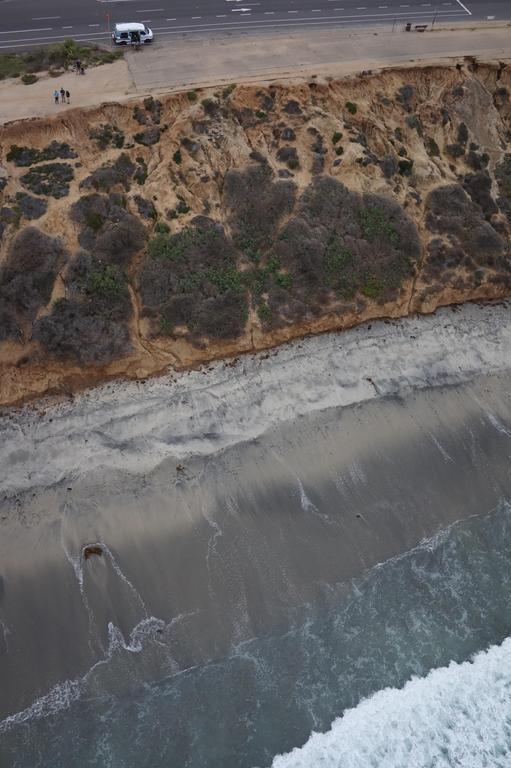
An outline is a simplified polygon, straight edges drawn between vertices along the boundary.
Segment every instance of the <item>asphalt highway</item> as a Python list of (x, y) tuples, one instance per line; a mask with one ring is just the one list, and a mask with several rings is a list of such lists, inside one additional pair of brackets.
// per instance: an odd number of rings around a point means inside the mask
[(416, 0), (0, 0), (0, 50), (11, 50), (62, 41), (70, 36), (79, 41), (108, 42), (110, 28), (117, 22), (141, 21), (147, 24), (154, 32), (155, 40), (170, 40), (173, 36), (191, 32), (207, 34), (292, 28), (310, 25), (355, 27), (359, 26), (392, 25), (399, 29), (409, 21), (412, 25), (427, 23), (431, 25), (451, 20), (458, 21), (465, 19), (484, 20), (488, 19), (511, 20), (511, 0)]

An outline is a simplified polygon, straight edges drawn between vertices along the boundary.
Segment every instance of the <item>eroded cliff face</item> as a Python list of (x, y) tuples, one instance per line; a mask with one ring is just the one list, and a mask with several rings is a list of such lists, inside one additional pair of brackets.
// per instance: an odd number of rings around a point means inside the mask
[(338, 81), (264, 87), (233, 86), (214, 92), (191, 92), (121, 105), (113, 104), (5, 126), (0, 130), (0, 404), (13, 403), (49, 392), (65, 392), (116, 376), (145, 377), (171, 366), (181, 368), (216, 358), (270, 347), (297, 336), (347, 327), (375, 317), (396, 317), (469, 300), (496, 299), (511, 294), (511, 124), (511, 70), (501, 65), (467, 63), (463, 67), (408, 69)]

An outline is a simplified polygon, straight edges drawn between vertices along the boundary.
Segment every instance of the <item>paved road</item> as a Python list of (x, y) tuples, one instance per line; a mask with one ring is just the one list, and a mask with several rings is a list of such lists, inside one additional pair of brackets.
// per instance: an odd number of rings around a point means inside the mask
[(380, 24), (431, 23), (462, 20), (471, 17), (475, 20), (489, 19), (506, 20), (511, 19), (511, 0), (399, 0), (0, 0), (0, 51), (60, 41), (72, 36), (78, 40), (102, 42), (108, 41), (108, 27), (117, 21), (142, 21), (152, 28), (157, 39), (168, 40), (174, 36), (192, 32), (211, 34), (217, 32), (290, 28), (311, 25), (317, 27), (323, 25), (359, 26)]

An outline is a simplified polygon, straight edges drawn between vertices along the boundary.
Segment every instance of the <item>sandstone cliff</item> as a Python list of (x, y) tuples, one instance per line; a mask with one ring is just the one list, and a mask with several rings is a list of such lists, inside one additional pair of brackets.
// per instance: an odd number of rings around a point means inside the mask
[(233, 86), (217, 91), (193, 92), (68, 112), (60, 117), (17, 122), (0, 128), (0, 404), (13, 403), (49, 392), (65, 392), (116, 376), (144, 377), (171, 367), (181, 368), (216, 358), (269, 347), (301, 335), (351, 326), (369, 319), (434, 311), (439, 305), (500, 298), (511, 293), (511, 124), (511, 71), (503, 66), (466, 61), (465, 66), (397, 70), (338, 81), (311, 80), (298, 86)]

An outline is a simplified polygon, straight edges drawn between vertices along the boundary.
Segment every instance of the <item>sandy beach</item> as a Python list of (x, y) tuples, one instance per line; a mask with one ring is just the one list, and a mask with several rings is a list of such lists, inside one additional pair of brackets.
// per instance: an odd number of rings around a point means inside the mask
[(452, 522), (490, 511), (511, 495), (508, 456), (511, 434), (509, 307), (472, 305), (393, 323), (376, 323), (339, 335), (331, 334), (284, 346), (271, 355), (245, 357), (233, 366), (219, 363), (206, 370), (135, 384), (109, 385), (79, 396), (74, 401), (12, 411), (1, 419), (3, 482), (0, 592), (2, 704), (3, 730), (79, 701), (87, 689), (118, 694), (222, 657), (239, 644), (288, 627), (301, 613), (334, 605), (350, 583), (373, 566), (411, 549)]

